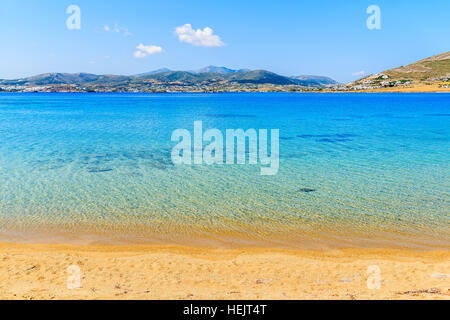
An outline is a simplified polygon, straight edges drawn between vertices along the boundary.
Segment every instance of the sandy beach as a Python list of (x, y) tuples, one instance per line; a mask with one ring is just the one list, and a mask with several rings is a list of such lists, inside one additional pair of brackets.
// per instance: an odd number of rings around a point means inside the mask
[[(231, 249), (216, 249), (163, 246), (89, 246), (21, 244), (0, 243), (0, 299), (181, 299), (399, 299), (450, 299), (450, 251), (417, 251), (378, 249), (352, 249), (321, 251), (286, 250), (269, 248)], [(80, 270), (80, 288), (71, 288), (70, 281), (74, 266)], [(380, 277), (376, 277), (376, 270), (380, 271)]]

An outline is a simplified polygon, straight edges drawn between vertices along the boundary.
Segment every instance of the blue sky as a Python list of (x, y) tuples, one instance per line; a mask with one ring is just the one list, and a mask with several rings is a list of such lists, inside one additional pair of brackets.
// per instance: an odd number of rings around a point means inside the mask
[[(87, 72), (101, 74), (137, 74), (164, 67), (174, 70), (189, 70), (211, 65), (224, 66), (235, 68), (265, 69), (285, 75), (317, 74), (329, 76), (343, 82), (351, 81), (361, 76), (362, 72), (375, 73), (389, 68), (407, 64), (422, 58), (450, 50), (450, 25), (448, 21), (450, 1), (446, 0), (419, 1), (415, 0), (392, 0), (312, 1), (290, 0), (267, 1), (263, 0), (192, 1), (164, 0), (69, 0), (0, 0), (0, 78), (17, 78), (47, 72)], [(368, 5), (379, 5), (381, 12), (381, 30), (369, 30), (366, 25)], [(65, 24), (70, 15), (66, 13), (68, 5), (77, 5), (81, 10), (81, 30), (69, 30)], [(176, 28), (188, 24), (192, 27), (180, 28), (177, 35)]]

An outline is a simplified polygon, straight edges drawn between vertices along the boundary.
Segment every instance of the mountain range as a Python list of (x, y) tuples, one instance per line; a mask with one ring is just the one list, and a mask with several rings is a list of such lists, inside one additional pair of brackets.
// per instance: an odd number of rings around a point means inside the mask
[(287, 85), (310, 86), (317, 87), (338, 84), (332, 78), (317, 76), (306, 76), (288, 77), (264, 70), (254, 70), (244, 69), (236, 70), (224, 67), (209, 66), (201, 69), (190, 71), (174, 71), (164, 68), (131, 76), (115, 75), (99, 75), (87, 73), (47, 73), (25, 78), (12, 80), (0, 80), (0, 85), (11, 86), (34, 86), (57, 85), (76, 85), (80, 86), (99, 85), (118, 85), (125, 86), (131, 84), (153, 81), (163, 84), (174, 84), (195, 85), (202, 84), (223, 82), (241, 84), (253, 84)]

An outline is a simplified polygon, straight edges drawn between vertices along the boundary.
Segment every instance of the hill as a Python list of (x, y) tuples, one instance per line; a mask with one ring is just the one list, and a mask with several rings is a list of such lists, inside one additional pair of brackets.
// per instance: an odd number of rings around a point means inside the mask
[(31, 86), (61, 85), (80, 85), (88, 83), (114, 83), (126, 81), (130, 78), (126, 76), (108, 75), (99, 75), (84, 73), (76, 73), (72, 74), (68, 73), (47, 73), (21, 79), (13, 80), (0, 80), (0, 84), (14, 86), (12, 85)]
[(386, 71), (382, 73), (388, 75), (392, 79), (402, 79), (406, 78), (417, 81), (432, 81), (438, 79), (450, 78), (450, 51), (445, 53), (444, 53), (427, 58), (408, 65)]
[(423, 59), (405, 66), (401, 66), (396, 68), (387, 70), (377, 74), (367, 76), (347, 85), (358, 90), (372, 90), (397, 88), (401, 91), (414, 91), (415, 87), (419, 91), (431, 91), (445, 89), (449, 88), (450, 76), (450, 52), (447, 52)]
[(99, 76), (94, 74), (80, 73), (71, 74), (67, 73), (46, 73), (22, 79), (14, 80), (5, 80), (1, 81), (2, 84), (11, 85), (37, 85), (60, 84), (75, 84), (84, 82), (88, 82), (98, 80)]
[(338, 82), (331, 78), (322, 76), (306, 75), (301, 75), (303, 76), (299, 76), (291, 77), (294, 79), (309, 83), (310, 85), (325, 86), (331, 85), (335, 85), (339, 84)]
[(178, 83), (194, 84), (204, 82), (211, 82), (226, 81), (239, 83), (256, 84), (288, 85), (296, 85), (300, 84), (300, 81), (286, 77), (264, 70), (258, 70), (254, 71), (244, 71), (228, 72), (224, 71), (220, 72), (211, 72), (195, 73), (184, 71), (175, 71), (159, 73), (134, 79), (135, 82), (145, 79), (152, 79), (160, 82), (167, 83), (180, 82)]
[(272, 72), (267, 71), (263, 70), (254, 70), (256, 71), (241, 72), (228, 75), (227, 79), (241, 83), (264, 84), (287, 85), (294, 85), (299, 84), (299, 81), (287, 77), (281, 76)]
[(169, 72), (173, 71), (167, 68), (162, 68), (160, 69), (154, 70), (149, 72), (143, 73), (136, 75), (137, 77), (144, 76), (152, 75), (154, 74), (168, 72)]
[(195, 83), (201, 81), (201, 77), (198, 75), (189, 72), (183, 71), (170, 71), (168, 72), (163, 72), (141, 77), (134, 79), (135, 82), (145, 80), (151, 79), (156, 80), (163, 83), (174, 83), (172, 82), (188, 83), (190, 84)]
[(201, 73), (212, 73), (227, 74), (232, 73), (241, 72), (241, 70), (237, 70), (231, 69), (225, 67), (207, 66), (207, 67), (192, 71), (192, 73), (198, 74)]

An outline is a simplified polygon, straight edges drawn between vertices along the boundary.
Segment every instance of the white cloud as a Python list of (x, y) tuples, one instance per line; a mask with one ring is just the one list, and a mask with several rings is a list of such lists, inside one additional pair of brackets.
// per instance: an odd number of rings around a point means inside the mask
[(361, 76), (365, 74), (365, 71), (363, 70), (360, 71), (352, 73), (352, 76)]
[(134, 56), (137, 58), (143, 58), (153, 54), (162, 53), (163, 51), (163, 49), (161, 47), (153, 45), (147, 46), (141, 43), (137, 47), (138, 50), (134, 53)]
[(220, 47), (224, 45), (224, 44), (218, 35), (214, 35), (212, 28), (207, 27), (202, 30), (201, 29), (193, 30), (191, 24), (186, 24), (176, 28), (175, 32), (178, 36), (180, 42), (188, 43), (196, 46), (213, 47)]
[(117, 25), (116, 23), (115, 26), (113, 28), (107, 25), (104, 26), (103, 30), (106, 32), (118, 33), (122, 33), (126, 36), (131, 36), (132, 34), (127, 28), (119, 27), (118, 23)]
[(132, 33), (130, 32), (129, 31), (127, 28), (123, 28), (124, 37), (125, 36), (132, 36)]

